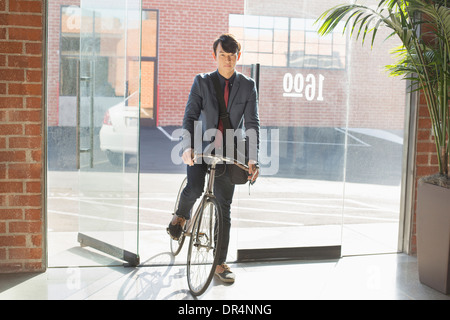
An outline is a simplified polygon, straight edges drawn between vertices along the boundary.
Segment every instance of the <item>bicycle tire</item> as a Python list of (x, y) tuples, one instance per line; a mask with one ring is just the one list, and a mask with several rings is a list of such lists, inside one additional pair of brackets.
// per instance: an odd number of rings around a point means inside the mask
[[(186, 227), (189, 223), (185, 223), (184, 229), (181, 235), (178, 240), (175, 240), (170, 237), (170, 245), (171, 251), (173, 255), (174, 256), (178, 255), (182, 248), (185, 240), (185, 235)], [(185, 177), (179, 189), (174, 209), (174, 215), (177, 212), (179, 204), (181, 194), (187, 184), (187, 177)]]
[(195, 220), (193, 227), (189, 245), (187, 263), (187, 276), (189, 289), (194, 296), (198, 296), (204, 293), (208, 287), (214, 275), (214, 272), (217, 265), (220, 252), (220, 248), (222, 240), (222, 213), (218, 202), (215, 197), (210, 196), (203, 202), (203, 206)]

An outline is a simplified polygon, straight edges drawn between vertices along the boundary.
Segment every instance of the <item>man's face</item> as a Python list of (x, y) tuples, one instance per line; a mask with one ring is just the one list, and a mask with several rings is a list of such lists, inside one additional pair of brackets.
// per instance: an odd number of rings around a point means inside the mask
[(237, 61), (238, 61), (240, 57), (240, 53), (228, 53), (224, 51), (220, 43), (219, 43), (216, 50), (214, 57), (215, 60), (220, 73), (224, 75), (233, 73), (235, 69)]

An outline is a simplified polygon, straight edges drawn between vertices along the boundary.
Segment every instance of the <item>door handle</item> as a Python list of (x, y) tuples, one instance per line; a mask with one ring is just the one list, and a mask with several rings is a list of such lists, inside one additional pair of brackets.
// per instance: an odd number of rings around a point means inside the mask
[[(77, 72), (76, 93), (76, 156), (76, 167), (78, 171), (80, 168), (80, 153), (90, 153), (90, 167), (93, 168), (93, 129), (93, 87), (91, 82), (91, 76), (81, 76), (81, 66), (79, 58), (77, 61), (77, 67), (76, 74)], [(89, 82), (90, 86), (90, 119), (89, 132), (90, 136), (89, 141), (89, 148), (81, 148), (81, 142), (80, 144), (81, 136), (81, 132), (80, 128), (81, 124), (81, 82)], [(92, 61), (90, 64), (90, 74), (92, 71)]]

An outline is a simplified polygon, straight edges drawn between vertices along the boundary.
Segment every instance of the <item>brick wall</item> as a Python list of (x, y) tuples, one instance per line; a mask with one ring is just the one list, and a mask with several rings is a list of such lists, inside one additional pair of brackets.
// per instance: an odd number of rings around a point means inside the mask
[(43, 205), (44, 201), (43, 128), (43, 64), (42, 49), (45, 23), (43, 18), (44, 2), (39, 0), (0, 0), (0, 163), (0, 272), (40, 271), (45, 269), (44, 228), (44, 220)]

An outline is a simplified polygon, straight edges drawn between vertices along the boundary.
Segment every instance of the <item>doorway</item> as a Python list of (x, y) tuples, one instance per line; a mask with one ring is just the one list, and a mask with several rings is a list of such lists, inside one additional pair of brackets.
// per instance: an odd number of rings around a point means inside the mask
[[(49, 67), (59, 67), (61, 90), (55, 102), (49, 98), (48, 111), (48, 169), (47, 173), (48, 243), (49, 266), (79, 266), (120, 264), (139, 265), (139, 164), (140, 56), (141, 16), (140, 1), (132, 0), (106, 1), (82, 0), (79, 6), (61, 6), (57, 3), (49, 3), (49, 11), (60, 6), (60, 25), (59, 34), (53, 34), (49, 28), (49, 43), (59, 39), (62, 48), (60, 57), (55, 61), (48, 60)], [(49, 45), (49, 57), (54, 53)], [(48, 92), (50, 98), (55, 96)]]
[[(185, 259), (169, 260), (166, 229), (178, 188), (185, 175), (185, 167), (172, 162), (171, 153), (178, 140), (170, 135), (180, 126), (187, 97), (195, 74), (212, 70), (209, 51), (211, 42), (220, 32), (228, 31), (236, 35), (243, 45), (243, 55), (237, 70), (252, 77), (252, 64), (261, 64), (260, 98), (259, 103), (262, 129), (261, 165), (263, 170), (260, 178), (249, 194), (248, 187), (241, 187), (235, 192), (230, 262), (270, 250), (290, 255), (293, 248), (301, 254), (310, 256), (310, 247), (323, 257), (398, 251), (399, 236), (403, 148), (405, 83), (389, 79), (379, 70), (386, 63), (388, 50), (375, 52), (356, 44), (340, 33), (319, 39), (313, 29), (314, 19), (330, 5), (303, 1), (294, 6), (288, 4), (262, 8), (257, 0), (242, 0), (242, 5), (223, 12), (212, 29), (199, 24), (203, 17), (213, 16), (217, 9), (213, 2), (202, 3), (202, 10), (190, 7), (188, 2), (152, 9), (133, 0), (111, 4), (104, 1), (84, 1), (79, 5), (62, 5), (63, 0), (49, 1), (49, 11), (59, 13), (56, 26), (49, 20), (48, 89), (48, 189), (49, 253), (50, 266), (124, 264), (124, 253), (142, 264), (185, 263)], [(197, 38), (184, 56), (172, 55), (180, 46), (173, 38), (186, 38), (194, 33)], [(88, 236), (88, 247), (80, 248), (78, 233)], [(95, 249), (97, 244), (107, 251), (119, 252), (118, 257)], [(369, 88), (382, 88), (383, 96)], [(389, 113), (391, 121), (377, 115)], [(174, 66), (183, 71), (173, 76)], [(118, 118), (122, 126), (114, 126)]]

